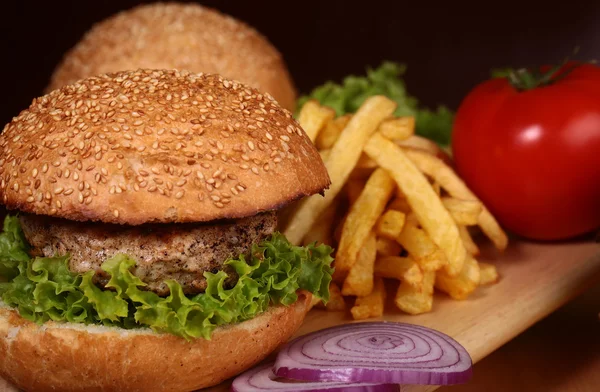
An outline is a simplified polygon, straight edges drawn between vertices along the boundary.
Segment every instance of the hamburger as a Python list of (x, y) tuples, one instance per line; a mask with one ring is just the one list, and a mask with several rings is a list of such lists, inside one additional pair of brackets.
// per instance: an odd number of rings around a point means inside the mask
[(67, 52), (53, 73), (47, 92), (80, 79), (101, 74), (141, 68), (158, 69), (175, 69), (218, 74), (242, 82), (272, 95), (285, 109), (294, 110), (297, 92), (280, 53), (265, 37), (248, 25), (216, 10), (195, 4), (165, 3), (155, 3), (136, 7), (119, 13), (94, 25), (72, 49)]
[(0, 241), (0, 375), (26, 391), (108, 391), (189, 391), (218, 384), (261, 361), (296, 331), (315, 298), (327, 300), (331, 272), (331, 248), (322, 245), (294, 246), (277, 229), (278, 210), (296, 200), (325, 191), (331, 182), (318, 152), (290, 113), (278, 105), (270, 95), (215, 74), (196, 74), (185, 71), (139, 69), (86, 78), (36, 99), (6, 126), (0, 136), (0, 199), (8, 211)]

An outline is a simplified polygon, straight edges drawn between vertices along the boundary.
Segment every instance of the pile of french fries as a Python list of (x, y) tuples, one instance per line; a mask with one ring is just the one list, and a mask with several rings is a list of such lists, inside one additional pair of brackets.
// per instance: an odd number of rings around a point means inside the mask
[(288, 239), (295, 244), (324, 243), (335, 248), (334, 277), (330, 289), (332, 299), (325, 305), (317, 305), (333, 311), (349, 310), (355, 320), (383, 316), (388, 290), (394, 290), (394, 303), (397, 308), (409, 314), (420, 314), (432, 310), (435, 289), (457, 300), (464, 300), (479, 287), (496, 282), (499, 278), (495, 265), (477, 261), (480, 252), (472, 233), (483, 232), (501, 252), (507, 247), (508, 239), (494, 217), (453, 171), (448, 154), (431, 141), (414, 135), (415, 118), (392, 116), (397, 104), (383, 96), (374, 96), (367, 99), (356, 113), (337, 117), (332, 109), (321, 105), (316, 101), (309, 101), (302, 107), (298, 121), (319, 150), (333, 183), (324, 196), (316, 195), (301, 201), (288, 216), (284, 232)]

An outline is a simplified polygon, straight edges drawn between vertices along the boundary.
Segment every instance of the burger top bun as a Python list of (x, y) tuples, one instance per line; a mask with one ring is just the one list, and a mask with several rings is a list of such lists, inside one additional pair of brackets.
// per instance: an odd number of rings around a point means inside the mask
[(10, 209), (80, 221), (96, 221), (134, 225), (146, 223), (199, 222), (251, 216), (264, 211), (277, 209), (290, 202), (322, 191), (330, 185), (328, 173), (316, 148), (288, 111), (280, 107), (269, 95), (218, 75), (196, 74), (171, 70), (136, 70), (91, 77), (63, 87), (33, 101), (29, 108), (23, 111), (8, 124), (0, 136), (0, 200)]
[[(73, 392), (78, 391), (152, 391), (156, 392), (169, 391), (176, 392), (191, 391), (215, 385), (236, 375), (260, 362), (289, 339), (298, 329), (311, 306), (311, 293), (300, 294), (298, 301), (289, 306), (275, 306), (253, 319), (238, 324), (216, 328), (210, 340), (200, 339), (189, 341), (167, 334), (156, 334), (149, 330), (126, 330), (113, 327), (89, 326), (78, 324), (47, 322), (42, 326), (21, 318), (15, 310), (0, 306), (0, 375), (26, 391), (44, 392), (49, 391)], [(33, 363), (37, 366), (26, 365)]]
[(279, 53), (266, 38), (245, 23), (212, 9), (195, 4), (156, 3), (149, 5), (143, 5), (117, 14), (95, 25), (74, 48), (67, 53), (53, 74), (48, 91), (90, 76), (140, 68), (189, 70), (195, 72), (216, 73), (249, 85), (274, 96), (283, 107), (293, 111), (295, 105), (296, 91), (284, 61)]

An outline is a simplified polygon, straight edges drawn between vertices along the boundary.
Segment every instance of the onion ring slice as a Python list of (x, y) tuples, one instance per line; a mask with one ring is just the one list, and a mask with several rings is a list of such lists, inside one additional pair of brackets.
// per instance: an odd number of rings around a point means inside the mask
[(295, 392), (303, 391), (310, 392), (400, 392), (402, 388), (398, 385), (382, 384), (358, 383), (351, 384), (344, 382), (304, 382), (282, 379), (277, 379), (273, 372), (273, 362), (252, 368), (234, 379), (232, 386), (232, 391), (237, 392)]
[(274, 368), (275, 376), (291, 379), (309, 381), (330, 381), (352, 383), (360, 382), (384, 384), (406, 384), (447, 385), (465, 383), (472, 377), (472, 360), (465, 348), (452, 338), (438, 331), (414, 324), (380, 321), (382, 322), (360, 322), (340, 325), (317, 331), (298, 337), (284, 346), (277, 355)]

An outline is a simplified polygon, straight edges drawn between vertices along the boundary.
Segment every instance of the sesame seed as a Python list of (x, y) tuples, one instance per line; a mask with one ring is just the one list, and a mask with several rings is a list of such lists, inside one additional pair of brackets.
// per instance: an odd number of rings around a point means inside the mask
[(113, 212), (114, 217), (117, 218), (119, 217), (119, 212), (116, 208)]
[[(205, 194), (219, 192), (220, 201), (210, 200), (221, 208), (246, 188), (231, 171), (249, 170), (256, 174), (273, 170), (281, 160), (306, 156), (306, 146), (286, 146), (300, 130), (291, 114), (281, 108), (267, 95), (258, 94), (255, 90), (220, 77), (173, 71), (147, 71), (139, 70), (94, 77), (60, 89), (38, 99), (0, 134), (0, 193), (4, 200), (7, 189), (21, 193), (21, 200), (28, 198), (33, 203), (38, 197), (42, 204), (29, 206), (34, 213), (46, 213), (56, 206), (61, 217), (73, 218), (73, 207), (62, 209), (52, 197), (59, 194), (62, 201), (79, 189), (77, 200), (91, 205), (89, 210), (105, 215), (113, 211), (104, 204), (102, 194), (146, 190), (177, 198), (184, 198), (188, 178), (192, 181), (199, 199)], [(246, 181), (256, 187), (269, 185)], [(95, 184), (106, 184), (104, 189)]]

